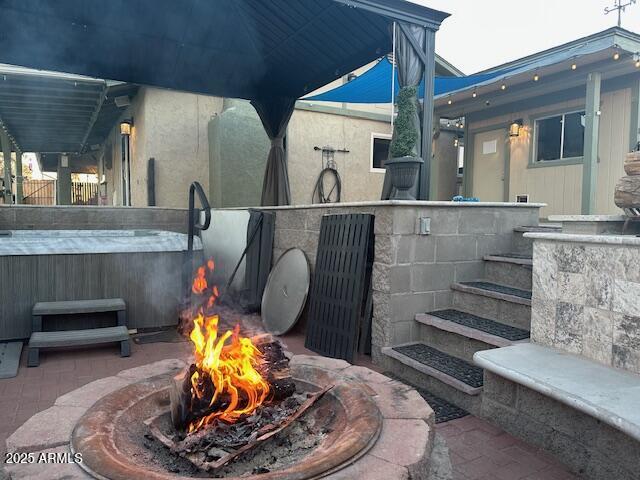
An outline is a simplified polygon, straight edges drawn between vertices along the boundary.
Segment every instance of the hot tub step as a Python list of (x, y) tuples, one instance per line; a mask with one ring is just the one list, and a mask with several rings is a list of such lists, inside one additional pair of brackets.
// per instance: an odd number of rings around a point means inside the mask
[(382, 353), (400, 362), (417, 370), (469, 395), (478, 395), (482, 392), (483, 380), (483, 370), (466, 361), (443, 352), (420, 342), (413, 342), (393, 347), (386, 347), (382, 349)]
[(126, 310), (126, 304), (124, 300), (120, 298), (110, 298), (108, 299), (98, 299), (86, 300), (66, 301), (44, 302), (39, 302), (34, 305), (32, 315), (56, 315), (69, 314), (92, 313), (119, 311)]
[(477, 340), (493, 346), (500, 347), (509, 346), (515, 343), (527, 340), (531, 334), (528, 331), (465, 312), (453, 309), (447, 309), (420, 314), (416, 314), (415, 318), (417, 322), (443, 330)]

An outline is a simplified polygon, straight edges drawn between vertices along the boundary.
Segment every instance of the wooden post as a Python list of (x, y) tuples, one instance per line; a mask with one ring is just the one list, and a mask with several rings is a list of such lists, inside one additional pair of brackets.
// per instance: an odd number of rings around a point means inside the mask
[(16, 193), (15, 204), (23, 204), (23, 182), (22, 167), (23, 169), (22, 162), (22, 152), (16, 150)]
[(424, 94), (422, 108), (422, 155), (423, 162), (420, 171), (418, 194), (417, 200), (429, 200), (432, 152), (433, 124), (433, 107), (435, 64), (435, 31), (425, 28), (425, 34), (424, 57), (425, 57), (423, 78), (424, 84)]
[(586, 89), (586, 97), (584, 143), (582, 190), (582, 204), (581, 213), (584, 215), (593, 214), (595, 207), (595, 203), (597, 183), (599, 126), (601, 74), (597, 72), (588, 73)]
[(0, 130), (0, 142), (2, 150), (3, 155), (4, 171), (4, 204), (12, 204), (12, 191), (11, 168), (11, 146), (10, 141), (8, 135), (4, 132)]
[(640, 78), (632, 84), (632, 96), (630, 116), (630, 144), (629, 151), (635, 151), (640, 141)]

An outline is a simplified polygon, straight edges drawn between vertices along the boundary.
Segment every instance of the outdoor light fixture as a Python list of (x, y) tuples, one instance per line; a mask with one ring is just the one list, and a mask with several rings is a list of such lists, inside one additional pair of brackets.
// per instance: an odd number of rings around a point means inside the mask
[(132, 135), (131, 134), (131, 128), (133, 124), (133, 123), (132, 119), (129, 119), (121, 121), (120, 126), (120, 131), (121, 135), (126, 136)]
[(509, 130), (509, 136), (512, 137), (518, 137), (520, 133), (520, 131), (523, 125), (523, 120), (521, 119), (517, 119), (510, 125)]
[(617, 51), (616, 51), (613, 56), (614, 61), (615, 60), (619, 60), (620, 56), (620, 53)]
[(500, 87), (502, 91), (506, 90), (507, 87), (505, 83), (502, 83)]
[(577, 64), (575, 63), (574, 63), (571, 65), (571, 69), (574, 70), (578, 69), (577, 68)]
[(539, 81), (540, 78), (538, 73), (536, 73), (538, 72), (534, 73), (533, 80), (535, 82)]
[(477, 93), (475, 89), (474, 89), (472, 93), (472, 97), (475, 98), (477, 97)]
[(451, 98), (449, 98), (447, 102), (448, 105), (451, 105), (453, 102)]
[(640, 53), (635, 53), (633, 58), (634, 62), (636, 68), (640, 68)]

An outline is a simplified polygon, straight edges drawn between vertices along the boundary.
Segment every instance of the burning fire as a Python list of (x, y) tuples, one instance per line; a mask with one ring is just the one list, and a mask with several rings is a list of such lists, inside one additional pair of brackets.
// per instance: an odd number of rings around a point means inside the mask
[(222, 407), (190, 423), (189, 434), (218, 419), (234, 424), (242, 414), (250, 414), (264, 402), (269, 393), (269, 385), (257, 369), (263, 361), (262, 353), (253, 344), (250, 338), (240, 336), (240, 325), (219, 335), (218, 327), (219, 315), (207, 315), (207, 310), (213, 307), (219, 295), (216, 286), (208, 287), (207, 275), (214, 271), (215, 265), (212, 259), (198, 269), (192, 285), (193, 294), (204, 296), (204, 300), (193, 317), (193, 328), (189, 336), (194, 346), (196, 369), (191, 377), (191, 392), (192, 400), (201, 403), (208, 400), (212, 408), (218, 400), (222, 402)]

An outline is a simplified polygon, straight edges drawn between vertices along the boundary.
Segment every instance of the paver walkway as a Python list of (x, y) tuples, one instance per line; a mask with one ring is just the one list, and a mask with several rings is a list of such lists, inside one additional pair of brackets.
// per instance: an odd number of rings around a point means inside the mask
[[(139, 345), (132, 343), (132, 356), (124, 358), (118, 355), (118, 348), (112, 347), (44, 352), (41, 358), (41, 366), (36, 368), (27, 368), (24, 357), (17, 378), (0, 380), (0, 453), (4, 453), (5, 439), (34, 414), (51, 406), (57, 397), (97, 379), (114, 375), (122, 370), (169, 358), (189, 359), (191, 352), (190, 343), (160, 343)], [(578, 478), (569, 474), (566, 468), (546, 454), (505, 433), (484, 421), (472, 416), (437, 425), (437, 430), (446, 439), (454, 472), (454, 480), (561, 480)], [(304, 337), (299, 334), (285, 336), (288, 349), (297, 354), (314, 354), (304, 348)], [(366, 356), (355, 361), (361, 365), (372, 367)]]

